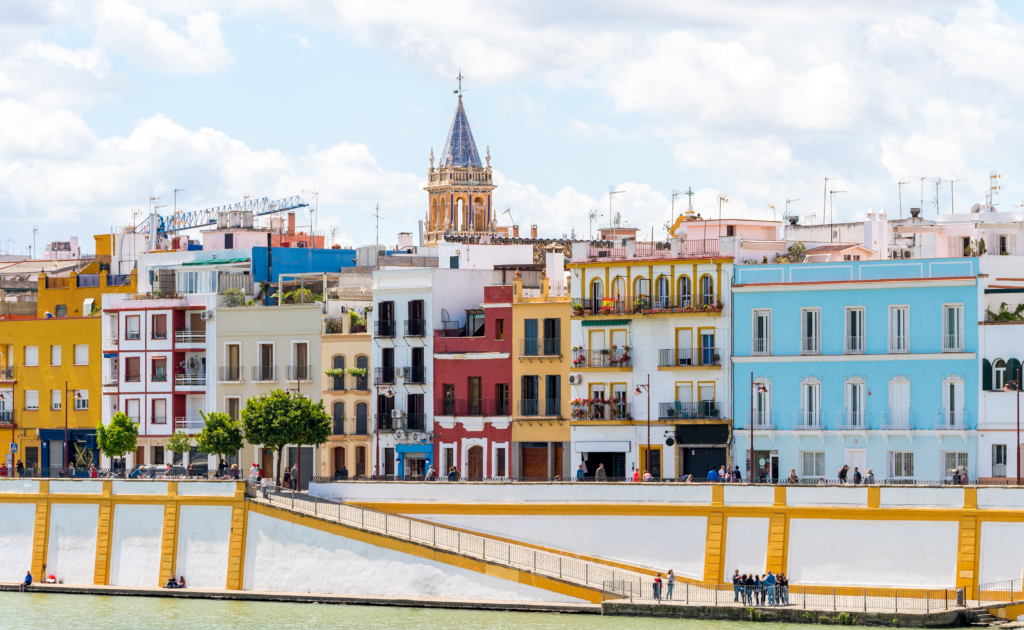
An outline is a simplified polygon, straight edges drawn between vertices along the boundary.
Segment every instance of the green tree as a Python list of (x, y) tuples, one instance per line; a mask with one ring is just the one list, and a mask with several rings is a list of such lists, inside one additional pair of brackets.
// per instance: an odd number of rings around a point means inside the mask
[(191, 450), (192, 445), (190, 436), (179, 430), (169, 437), (166, 444), (166, 449), (176, 454), (182, 454)]
[(124, 412), (117, 412), (113, 417), (109, 425), (99, 424), (96, 431), (97, 447), (107, 458), (123, 458), (127, 453), (135, 451), (137, 447), (138, 427)]
[(225, 458), (237, 454), (242, 447), (243, 439), (240, 422), (232, 419), (228, 414), (221, 412), (212, 412), (208, 414), (200, 411), (205, 423), (202, 430), (196, 437), (197, 446), (199, 450), (210, 455), (217, 455)]
[(282, 450), (288, 444), (304, 445), (319, 445), (325, 443), (332, 429), (330, 416), (325, 411), (322, 400), (315, 402), (310, 399), (294, 395), (279, 389), (249, 398), (241, 412), (243, 431), (248, 442), (277, 452), (277, 463), (274, 475), (279, 483), (281, 476)]

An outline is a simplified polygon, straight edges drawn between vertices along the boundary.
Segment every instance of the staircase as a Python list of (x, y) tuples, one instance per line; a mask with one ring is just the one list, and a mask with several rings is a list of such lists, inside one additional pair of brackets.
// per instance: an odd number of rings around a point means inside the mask
[(997, 628), (1009, 622), (1009, 620), (999, 618), (987, 612), (975, 613), (974, 620), (971, 624), (972, 626), (981, 627), (988, 627)]

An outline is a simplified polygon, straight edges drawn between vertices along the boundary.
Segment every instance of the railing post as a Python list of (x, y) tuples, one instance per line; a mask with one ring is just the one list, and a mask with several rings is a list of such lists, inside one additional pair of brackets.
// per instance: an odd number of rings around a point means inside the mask
[(714, 585), (715, 599), (715, 604), (717, 607), (718, 603), (718, 591), (717, 584)]
[(537, 570), (537, 554), (535, 549), (533, 552), (533, 571), (536, 572)]
[(837, 589), (833, 588), (833, 611), (837, 610), (836, 599), (836, 590)]
[(930, 591), (926, 591), (926, 614), (931, 612), (930, 611)]
[(803, 594), (802, 599), (803, 603), (803, 607), (806, 611), (807, 606), (806, 595), (806, 587), (807, 586), (803, 587)]
[(585, 584), (589, 586), (589, 564), (584, 563), (585, 571)]
[(898, 589), (895, 590), (894, 605), (894, 611), (898, 613)]
[(686, 591), (686, 604), (689, 605), (689, 582), (685, 583)]
[(562, 578), (562, 558), (563, 557), (559, 556), (559, 577)]
[(863, 609), (865, 613), (867, 612), (866, 597), (866, 589), (864, 589), (864, 607)]
[(457, 549), (458, 553), (461, 553), (461, 531), (458, 532), (457, 543)]

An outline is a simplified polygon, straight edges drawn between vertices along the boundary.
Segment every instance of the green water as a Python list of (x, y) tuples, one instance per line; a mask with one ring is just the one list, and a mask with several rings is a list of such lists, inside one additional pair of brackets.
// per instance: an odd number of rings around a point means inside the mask
[(112, 630), (158, 629), (162, 630), (198, 628), (222, 630), (232, 628), (251, 630), (266, 628), (304, 630), (320, 628), (364, 630), (371, 628), (430, 630), (450, 630), (469, 627), (475, 630), (585, 629), (590, 630), (660, 630), (665, 629), (700, 630), (704, 628), (719, 630), (765, 630), (797, 629), (796, 625), (718, 621), (645, 619), (626, 617), (605, 617), (594, 615), (475, 611), (382, 607), (152, 598), (5, 592), (0, 592), (0, 628), (51, 628), (57, 630), (85, 628), (102, 628)]

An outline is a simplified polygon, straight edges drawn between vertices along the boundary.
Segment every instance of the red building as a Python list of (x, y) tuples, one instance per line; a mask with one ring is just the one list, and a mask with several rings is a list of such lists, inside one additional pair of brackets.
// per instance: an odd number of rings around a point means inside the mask
[(463, 479), (509, 477), (509, 460), (512, 438), (510, 399), (512, 375), (512, 285), (485, 287), (482, 308), (467, 310), (463, 313), (450, 313), (451, 321), (442, 323), (443, 328), (435, 331), (434, 350), (434, 444), (438, 475), (443, 476), (454, 465)]

